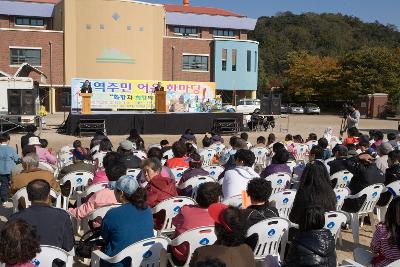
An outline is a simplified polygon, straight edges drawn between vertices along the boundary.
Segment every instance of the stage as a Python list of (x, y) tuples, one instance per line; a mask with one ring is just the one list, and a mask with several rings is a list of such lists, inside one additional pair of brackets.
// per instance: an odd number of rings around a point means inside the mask
[(79, 135), (79, 124), (81, 120), (104, 120), (107, 134), (110, 135), (127, 135), (132, 128), (137, 129), (140, 134), (167, 134), (171, 135), (178, 134), (182, 134), (186, 129), (190, 129), (195, 133), (204, 133), (211, 130), (213, 126), (214, 119), (236, 119), (240, 130), (243, 129), (243, 113), (174, 113), (158, 114), (150, 112), (145, 112), (141, 113), (137, 112), (94, 112), (89, 115), (84, 115), (77, 113), (70, 113), (65, 123), (65, 130), (67, 135)]

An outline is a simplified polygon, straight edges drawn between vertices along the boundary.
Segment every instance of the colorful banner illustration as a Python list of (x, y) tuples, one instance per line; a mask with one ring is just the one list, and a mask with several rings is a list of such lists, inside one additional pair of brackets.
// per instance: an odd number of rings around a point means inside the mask
[[(92, 110), (150, 110), (155, 109), (155, 89), (159, 81), (139, 80), (122, 80), (74, 78), (71, 82), (71, 110), (81, 109), (82, 106), (80, 92), (85, 80), (89, 80), (91, 86), (93, 91), (91, 102)], [(161, 81), (162, 85), (167, 93), (167, 103), (170, 112), (198, 112), (207, 111), (205, 106), (214, 104), (215, 100), (215, 91), (216, 85), (212, 82), (197, 82), (175, 81)]]

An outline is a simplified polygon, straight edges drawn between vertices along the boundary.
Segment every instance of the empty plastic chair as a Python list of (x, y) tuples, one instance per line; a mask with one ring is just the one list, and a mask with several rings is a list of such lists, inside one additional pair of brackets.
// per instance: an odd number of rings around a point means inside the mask
[(350, 190), (347, 188), (336, 188), (334, 189), (333, 189), (336, 196), (336, 210), (339, 211), (341, 210), (344, 203), (345, 198), (350, 195)]
[(336, 188), (342, 188), (347, 187), (351, 180), (353, 176), (354, 175), (350, 172), (346, 170), (341, 171), (337, 172), (330, 176), (330, 180), (332, 180), (336, 179), (337, 181), (335, 187)]
[(330, 211), (332, 212), (326, 212), (325, 215), (325, 224), (324, 228), (330, 230), (336, 241), (338, 236), (340, 236), (339, 242), (340, 246), (342, 246), (342, 242), (341, 235), (340, 230), (341, 232), (341, 226), (346, 223), (347, 219), (346, 215), (342, 212), (334, 211)]
[(37, 254), (35, 258), (31, 261), (35, 266), (42, 267), (47, 267), (52, 266), (53, 261), (57, 259), (62, 261), (65, 262), (65, 266), (68, 267), (72, 267), (73, 265), (73, 255), (72, 255), (68, 252), (67, 252), (60, 248), (52, 246), (42, 245), (41, 246), (41, 252)]
[(277, 209), (279, 213), (279, 217), (281, 217), (287, 219), (289, 218), (289, 215), (293, 206), (295, 197), (296, 195), (296, 190), (285, 190), (271, 195), (269, 199), (269, 202)]
[(212, 165), (212, 163), (213, 159), (217, 152), (213, 149), (210, 148), (206, 149), (205, 149), (200, 152), (200, 155), (202, 159), (202, 165), (203, 167)]
[(281, 172), (277, 173), (275, 173), (270, 175), (265, 178), (266, 180), (271, 182), (272, 192), (272, 194), (285, 190), (288, 185), (289, 185), (291, 178), (290, 174)]

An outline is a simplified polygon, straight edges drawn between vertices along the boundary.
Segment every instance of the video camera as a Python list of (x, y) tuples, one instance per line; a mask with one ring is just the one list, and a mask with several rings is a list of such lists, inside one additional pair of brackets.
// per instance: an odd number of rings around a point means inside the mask
[(351, 104), (345, 103), (343, 105), (340, 113), (342, 118), (345, 119), (352, 113), (351, 106), (352, 108)]

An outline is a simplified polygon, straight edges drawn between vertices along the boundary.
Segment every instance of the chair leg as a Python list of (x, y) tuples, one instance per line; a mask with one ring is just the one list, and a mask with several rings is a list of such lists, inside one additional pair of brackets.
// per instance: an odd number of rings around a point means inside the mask
[(339, 247), (342, 247), (343, 246), (342, 239), (342, 234), (340, 228), (338, 233), (339, 237)]
[(386, 213), (387, 211), (387, 206), (383, 206), (385, 207), (377, 207), (376, 212), (377, 210), (377, 217), (379, 221), (380, 222), (384, 222)]
[(351, 226), (352, 230), (353, 240), (355, 244), (359, 244), (359, 217), (358, 213), (351, 213)]
[(368, 213), (371, 225), (375, 231), (376, 228), (376, 221), (374, 215), (374, 213), (372, 212), (370, 212)]

